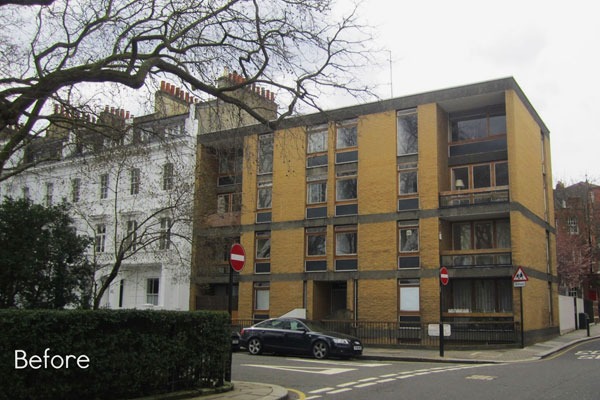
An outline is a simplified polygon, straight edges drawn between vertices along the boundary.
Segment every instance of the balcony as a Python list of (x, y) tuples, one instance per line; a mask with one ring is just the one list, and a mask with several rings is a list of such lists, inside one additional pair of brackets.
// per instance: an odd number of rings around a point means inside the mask
[(449, 267), (459, 268), (462, 267), (493, 267), (508, 266), (512, 265), (512, 259), (511, 252), (504, 249), (492, 249), (488, 250), (471, 250), (443, 251), (441, 255), (441, 265)]
[(507, 188), (501, 189), (493, 189), (488, 188), (484, 189), (480, 189), (459, 191), (449, 191), (440, 193), (440, 208), (445, 208), (480, 204), (508, 202), (509, 200), (509, 191)]

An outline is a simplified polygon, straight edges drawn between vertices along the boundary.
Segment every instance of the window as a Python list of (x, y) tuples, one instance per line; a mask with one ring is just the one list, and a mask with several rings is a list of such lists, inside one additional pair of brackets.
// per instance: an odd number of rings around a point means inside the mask
[(512, 312), (512, 287), (510, 278), (508, 279), (452, 279), (449, 283), (445, 295), (445, 299), (444, 303), (446, 308), (444, 311), (452, 313), (471, 313), (475, 312), (486, 313), (505, 313)]
[(357, 255), (357, 226), (342, 226), (335, 228), (336, 232), (336, 256), (353, 256)]
[(166, 250), (170, 249), (171, 245), (171, 230), (172, 222), (170, 218), (166, 217), (162, 217), (160, 220), (159, 246), (159, 250)]
[(399, 310), (401, 313), (420, 312), (420, 294), (419, 279), (399, 279)]
[(318, 182), (309, 182), (307, 185), (307, 204), (313, 204), (326, 203), (327, 199), (327, 185), (326, 181), (320, 181)]
[(355, 147), (358, 145), (357, 136), (357, 120), (352, 120), (350, 121), (345, 121), (337, 124), (336, 129), (336, 149), (343, 149)]
[(567, 223), (569, 234), (574, 235), (579, 233), (578, 221), (577, 217), (573, 216), (569, 216), (567, 220)]
[(241, 182), (243, 161), (243, 153), (241, 149), (231, 149), (227, 150), (220, 150), (218, 153), (218, 160), (219, 174), (217, 182), (217, 186), (228, 186)]
[(268, 174), (273, 172), (273, 134), (266, 134), (264, 135), (260, 135), (258, 139), (258, 174)]
[(163, 175), (162, 186), (163, 190), (171, 190), (173, 189), (174, 179), (174, 167), (172, 163), (166, 163), (163, 167)]
[(126, 225), (127, 236), (124, 241), (124, 249), (126, 250), (135, 251), (137, 246), (137, 230), (138, 226), (137, 221), (133, 220), (128, 220)]
[(217, 196), (217, 213), (221, 214), (241, 211), (241, 193), (227, 193), (225, 194), (221, 194)]
[(140, 183), (140, 169), (136, 168), (134, 168), (130, 170), (130, 193), (131, 195), (135, 195), (139, 193)]
[(53, 195), (54, 187), (53, 183), (47, 181), (46, 186), (45, 201), (45, 205), (48, 207), (52, 205), (53, 203)]
[(416, 225), (417, 221), (413, 222), (409, 221), (410, 222), (405, 222), (399, 223), (399, 253), (414, 253), (419, 251), (419, 231), (418, 226), (409, 226), (412, 225)]
[(79, 202), (80, 198), (81, 181), (79, 178), (75, 178), (71, 180), (71, 199), (73, 203), (75, 203)]
[(357, 200), (357, 181), (356, 170), (352, 170), (350, 171), (342, 172), (338, 172), (336, 178), (336, 201), (340, 201)]
[(256, 260), (266, 260), (270, 259), (271, 243), (271, 235), (270, 231), (265, 231), (263, 232), (256, 232), (255, 242), (256, 246)]
[(259, 183), (258, 186), (257, 197), (258, 195), (257, 204), (257, 209), (270, 209), (272, 206), (272, 182), (266, 182), (264, 183)]
[(316, 228), (306, 228), (306, 257), (324, 257), (326, 254), (326, 237), (327, 235), (325, 227), (320, 227)]
[(508, 186), (508, 164), (506, 161), (474, 165), (455, 167), (451, 169), (451, 174), (452, 180), (451, 184), (452, 190), (456, 190), (481, 189)]
[(147, 280), (146, 299), (146, 303), (152, 305), (156, 306), (160, 303), (158, 303), (159, 289), (159, 278), (149, 278)]
[(480, 112), (469, 115), (465, 114), (451, 117), (451, 134), (452, 142), (456, 142), (481, 139), (487, 138), (491, 136), (506, 135), (506, 118), (503, 105), (500, 109), (492, 110)]
[(328, 137), (328, 129), (327, 125), (320, 125), (322, 126), (307, 128), (307, 154), (319, 153), (326, 152), (328, 147), (327, 145)]
[(23, 199), (27, 200), (30, 199), (30, 190), (28, 186), (23, 186), (22, 189), (22, 195)]
[(398, 165), (398, 193), (400, 196), (411, 195), (418, 193), (418, 175), (415, 163), (410, 163), (408, 164), (402, 164)]
[(109, 174), (102, 174), (100, 177), (100, 199), (107, 199), (108, 197)]
[(399, 156), (412, 154), (416, 154), (418, 151), (418, 139), (417, 116), (416, 110), (399, 111), (397, 114), (397, 155)]
[(460, 223), (453, 223), (452, 230), (453, 250), (459, 250), (482, 249), (505, 248), (511, 248), (510, 229), (510, 220), (505, 220), (483, 221)]
[(103, 224), (98, 224), (97, 226), (96, 224), (95, 245), (95, 252), (97, 253), (101, 253), (105, 252), (106, 229), (106, 226)]
[(254, 286), (254, 310), (264, 312), (269, 310), (270, 304), (269, 306), (270, 300), (270, 286), (269, 282), (255, 282), (253, 286)]

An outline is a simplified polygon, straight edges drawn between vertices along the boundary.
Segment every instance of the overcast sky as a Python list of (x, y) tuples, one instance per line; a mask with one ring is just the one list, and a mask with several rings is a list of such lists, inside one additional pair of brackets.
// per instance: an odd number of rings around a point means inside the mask
[[(596, 7), (592, 1), (574, 0), (567, 2), (528, 0), (507, 0), (500, 2), (453, 0), (364, 0), (361, 17), (377, 31), (376, 45), (392, 51), (393, 71), (393, 97), (513, 76), (550, 130), (554, 182), (562, 180), (568, 183), (585, 179), (586, 175), (594, 182), (600, 183), (600, 131), (593, 122), (600, 116), (600, 24)], [(383, 68), (373, 76), (381, 86), (378, 92), (382, 98), (390, 97), (390, 86), (383, 86), (390, 81), (389, 69)]]

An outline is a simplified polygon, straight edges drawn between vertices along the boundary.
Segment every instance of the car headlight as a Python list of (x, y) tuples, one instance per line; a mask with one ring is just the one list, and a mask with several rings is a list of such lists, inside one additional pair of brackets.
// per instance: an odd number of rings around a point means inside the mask
[(336, 344), (348, 345), (350, 344), (349, 340), (345, 339), (335, 338), (334, 337), (333, 342)]

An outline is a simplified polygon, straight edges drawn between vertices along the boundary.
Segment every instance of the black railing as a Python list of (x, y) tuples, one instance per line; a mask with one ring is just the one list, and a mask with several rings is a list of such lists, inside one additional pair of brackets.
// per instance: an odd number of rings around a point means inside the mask
[[(437, 347), (439, 343), (439, 336), (432, 336), (439, 326), (438, 322), (429, 323), (413, 322), (367, 321), (336, 320), (322, 320), (321, 323), (329, 330), (336, 332), (349, 334), (358, 337), (366, 345)], [(519, 323), (511, 321), (482, 321), (478, 322), (444, 322), (451, 326), (451, 335), (445, 338), (445, 345), (452, 346), (462, 346), (517, 345), (520, 339)], [(233, 325), (235, 329), (240, 330), (251, 325), (255, 322), (249, 319), (234, 320)]]

